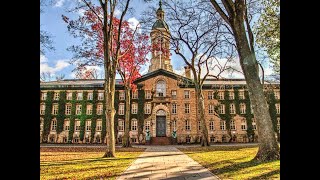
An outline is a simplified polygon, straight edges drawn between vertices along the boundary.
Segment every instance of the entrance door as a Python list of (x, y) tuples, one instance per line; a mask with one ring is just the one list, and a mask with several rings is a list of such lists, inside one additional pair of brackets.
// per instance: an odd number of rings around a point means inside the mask
[(166, 116), (157, 116), (156, 119), (156, 136), (159, 137), (165, 137), (166, 135)]

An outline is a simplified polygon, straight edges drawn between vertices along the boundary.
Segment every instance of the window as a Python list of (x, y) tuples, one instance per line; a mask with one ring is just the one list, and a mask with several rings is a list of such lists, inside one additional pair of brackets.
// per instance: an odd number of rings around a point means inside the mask
[(46, 100), (47, 98), (47, 93), (45, 92), (44, 91), (41, 95), (41, 100)]
[(51, 123), (51, 129), (52, 131), (56, 131), (57, 125), (57, 120), (55, 119), (53, 119)]
[(191, 120), (186, 120), (185, 123), (185, 128), (187, 131), (191, 130), (190, 121)]
[(70, 127), (70, 121), (69, 120), (65, 120), (64, 123), (64, 129), (65, 131), (69, 131)]
[(277, 129), (280, 134), (280, 118), (278, 116), (277, 121)]
[(208, 99), (213, 99), (214, 98), (214, 94), (213, 91), (208, 91)]
[(150, 90), (146, 90), (145, 93), (145, 98), (147, 99), (151, 99), (151, 91)]
[(77, 104), (76, 107), (76, 115), (81, 115), (82, 109), (82, 105), (81, 104)]
[(192, 138), (188, 135), (186, 138), (186, 143), (190, 143), (191, 139)]
[(236, 113), (235, 110), (235, 106), (232, 102), (232, 104), (230, 104), (230, 114), (235, 114)]
[(146, 103), (145, 106), (145, 114), (151, 114), (151, 103)]
[(280, 99), (280, 92), (278, 91), (274, 91), (275, 100), (276, 99)]
[(137, 143), (137, 138), (131, 138), (132, 143)]
[(234, 98), (234, 91), (229, 91), (229, 100), (233, 100)]
[(201, 131), (201, 121), (198, 121), (198, 131)]
[(88, 115), (92, 115), (92, 110), (93, 112), (92, 108), (93, 108), (92, 104), (88, 104), (86, 110), (87, 111), (86, 114)]
[(245, 99), (244, 91), (242, 90), (240, 90), (239, 93), (239, 99)]
[(136, 131), (137, 129), (138, 121), (136, 119), (132, 119), (131, 124), (131, 129), (132, 131)]
[(172, 105), (172, 114), (176, 114), (177, 112), (177, 105), (178, 104), (174, 103)]
[(240, 103), (240, 114), (245, 114), (246, 112), (246, 105), (244, 103)]
[(225, 114), (225, 105), (224, 104), (220, 104), (219, 109), (218, 107), (219, 113), (220, 114)]
[(190, 104), (189, 103), (185, 103), (185, 113), (189, 113), (190, 111)]
[(241, 128), (242, 130), (246, 130), (247, 128), (247, 124), (245, 119), (242, 119), (241, 122)]
[(87, 120), (86, 123), (86, 131), (91, 131), (91, 120)]
[(125, 100), (125, 95), (124, 91), (119, 91), (119, 100)]
[(83, 93), (82, 92), (78, 92), (77, 95), (76, 99), (79, 100), (83, 100)]
[(157, 97), (162, 97), (166, 96), (166, 84), (164, 80), (159, 80), (156, 85), (156, 93)]
[(252, 115), (254, 111), (253, 110), (253, 106), (254, 105), (250, 104), (250, 110)]
[(92, 92), (88, 92), (87, 99), (88, 100), (93, 100), (93, 93)]
[(59, 92), (55, 92), (54, 95), (54, 100), (59, 100), (60, 94)]
[(253, 130), (256, 130), (257, 128), (255, 119), (252, 119), (252, 124)]
[(120, 104), (119, 105), (119, 113), (117, 114), (121, 115), (124, 115), (124, 104), (122, 103)]
[(280, 104), (278, 103), (274, 105), (276, 106), (276, 113), (279, 114), (280, 114)]
[(214, 142), (215, 138), (214, 136), (210, 136), (210, 142)]
[(67, 115), (71, 115), (71, 109), (72, 105), (70, 104), (66, 104), (65, 107), (65, 114)]
[(119, 129), (119, 131), (124, 131), (124, 120), (119, 120), (119, 125), (118, 123)]
[(75, 131), (80, 131), (80, 122), (77, 118), (75, 121)]
[(223, 91), (219, 91), (218, 94), (218, 99), (220, 100), (224, 100), (224, 92)]
[(230, 122), (230, 129), (232, 130), (236, 130), (235, 122), (236, 121), (232, 120)]
[(44, 115), (45, 113), (45, 104), (41, 104), (40, 107), (40, 115)]
[(137, 99), (138, 97), (138, 91), (136, 90), (134, 91), (132, 91), (132, 99)]
[(210, 104), (209, 105), (209, 114), (213, 114), (214, 112), (214, 105)]
[(227, 142), (226, 136), (224, 134), (222, 137), (222, 142)]
[(52, 113), (53, 115), (57, 115), (58, 113), (58, 104), (53, 104), (52, 109)]
[(98, 100), (104, 100), (104, 93), (103, 92), (99, 92), (98, 95)]
[(40, 118), (40, 131), (43, 131), (44, 122), (43, 118)]
[(177, 130), (176, 126), (177, 128), (176, 124), (177, 126), (176, 121), (177, 120), (173, 120), (172, 123), (172, 127), (175, 132)]
[(103, 113), (103, 104), (97, 104), (97, 115), (102, 115)]
[(79, 139), (80, 138), (76, 137), (72, 140), (74, 140), (74, 143), (79, 143)]
[(67, 92), (66, 95), (66, 100), (72, 100), (72, 92)]
[(213, 131), (214, 129), (214, 121), (211, 120), (209, 123), (209, 127), (210, 131)]
[(137, 103), (133, 103), (132, 106), (132, 112), (130, 113), (134, 114), (137, 114), (138, 106), (138, 104)]
[(190, 97), (190, 91), (188, 90), (184, 90), (184, 97), (185, 99), (189, 99)]
[(220, 128), (221, 130), (225, 130), (225, 123), (227, 123), (223, 120), (220, 120)]
[(146, 121), (145, 126), (145, 131), (150, 131), (150, 121)]
[(96, 129), (97, 131), (101, 131), (102, 129), (102, 120), (98, 119), (96, 125)]
[(177, 91), (176, 90), (172, 90), (171, 93), (172, 99), (177, 99)]

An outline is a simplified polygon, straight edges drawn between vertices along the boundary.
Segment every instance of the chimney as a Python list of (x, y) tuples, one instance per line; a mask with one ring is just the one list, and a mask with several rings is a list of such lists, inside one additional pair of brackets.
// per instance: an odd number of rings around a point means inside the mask
[(185, 75), (187, 78), (191, 78), (191, 76), (190, 67), (188, 66), (183, 67), (185, 68)]

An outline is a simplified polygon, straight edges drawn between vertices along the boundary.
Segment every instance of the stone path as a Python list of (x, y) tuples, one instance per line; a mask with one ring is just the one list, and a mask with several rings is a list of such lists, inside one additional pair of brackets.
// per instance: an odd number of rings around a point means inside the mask
[(173, 146), (149, 146), (144, 153), (141, 154), (132, 164), (121, 176), (117, 178), (118, 180), (129, 179), (145, 179), (149, 180), (158, 179), (186, 180), (194, 180), (198, 179), (205, 180), (218, 180), (219, 178), (206, 169), (198, 163), (182, 152)]

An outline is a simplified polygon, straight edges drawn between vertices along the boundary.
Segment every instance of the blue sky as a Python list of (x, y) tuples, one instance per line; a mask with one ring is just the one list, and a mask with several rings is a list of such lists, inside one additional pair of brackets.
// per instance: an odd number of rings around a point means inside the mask
[[(52, 35), (52, 39), (54, 43), (55, 51), (47, 51), (45, 55), (40, 55), (40, 72), (50, 72), (54, 75), (65, 74), (65, 79), (74, 79), (74, 73), (71, 72), (75, 67), (67, 62), (72, 58), (72, 54), (66, 50), (70, 46), (79, 42), (75, 39), (68, 33), (66, 23), (62, 20), (61, 15), (65, 15), (71, 18), (75, 18), (80, 15), (76, 13), (67, 13), (66, 10), (71, 7), (74, 0), (55, 0), (53, 4), (44, 8), (44, 13), (41, 13), (40, 18), (40, 24), (42, 29), (48, 32)], [(129, 22), (137, 22), (140, 17), (142, 12), (151, 5), (157, 5), (157, 1), (153, 3), (144, 3), (143, 0), (132, 0), (131, 5), (134, 10), (133, 14), (128, 15), (126, 18)], [(172, 51), (171, 62), (176, 73), (181, 73), (181, 69), (184, 65), (184, 62), (176, 55)], [(148, 68), (148, 64), (141, 69), (141, 74), (147, 73)], [(270, 68), (266, 67), (267, 74), (272, 72)], [(102, 68), (98, 69), (98, 70), (102, 71)], [(237, 75), (236, 77), (242, 77), (238, 75)]]

